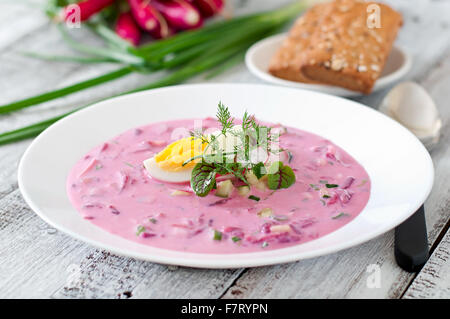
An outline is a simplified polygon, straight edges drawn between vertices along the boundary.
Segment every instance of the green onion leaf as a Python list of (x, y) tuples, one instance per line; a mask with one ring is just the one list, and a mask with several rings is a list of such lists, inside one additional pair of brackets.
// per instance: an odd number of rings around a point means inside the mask
[(232, 239), (232, 241), (236, 243), (237, 242), (241, 241), (241, 238), (236, 236), (233, 236)]
[(342, 212), (337, 215), (332, 217), (332, 219), (338, 219), (345, 216), (349, 216), (349, 214)]
[(214, 234), (213, 239), (219, 241), (223, 240), (222, 239), (222, 233), (216, 230), (214, 230)]

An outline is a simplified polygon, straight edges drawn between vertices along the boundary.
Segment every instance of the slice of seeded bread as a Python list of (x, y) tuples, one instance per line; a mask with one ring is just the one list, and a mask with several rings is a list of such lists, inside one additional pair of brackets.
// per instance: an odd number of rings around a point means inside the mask
[[(402, 22), (401, 15), (386, 5), (374, 2), (369, 2), (354, 0), (336, 0), (329, 3), (317, 5), (297, 21), (284, 45), (274, 57), (269, 71), (276, 76), (295, 81), (311, 83), (320, 83), (338, 86), (367, 94), (371, 92), (375, 83), (382, 71)], [(292, 34), (301, 34), (306, 31), (311, 35), (302, 41)], [(376, 12), (380, 13), (379, 25), (377, 25)], [(284, 65), (284, 69), (279, 66)]]
[(296, 21), (294, 25), (291, 29), (288, 36), (284, 41), (281, 47), (272, 58), (269, 68), (270, 73), (277, 77), (293, 81), (310, 83), (311, 81), (302, 74), (300, 70), (303, 60), (302, 55), (308, 48), (311, 36), (319, 26), (321, 21), (325, 16), (326, 11), (330, 9), (328, 4), (318, 4), (310, 9)]

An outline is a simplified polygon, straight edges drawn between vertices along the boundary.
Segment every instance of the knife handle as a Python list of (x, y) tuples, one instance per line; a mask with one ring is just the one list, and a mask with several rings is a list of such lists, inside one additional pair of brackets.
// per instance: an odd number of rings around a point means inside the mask
[(423, 267), (427, 260), (429, 255), (427, 232), (425, 219), (424, 206), (423, 204), (415, 213), (395, 229), (395, 257), (398, 265), (403, 269), (409, 272), (418, 272)]

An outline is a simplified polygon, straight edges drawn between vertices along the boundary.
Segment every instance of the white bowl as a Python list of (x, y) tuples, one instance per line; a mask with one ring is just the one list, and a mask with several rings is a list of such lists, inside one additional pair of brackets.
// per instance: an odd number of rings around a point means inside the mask
[[(274, 86), (242, 84), (202, 84), (198, 85), (185, 85), (152, 90), (114, 98), (97, 104), (75, 113), (55, 123), (34, 140), (20, 160), (18, 181), (24, 199), (39, 216), (52, 226), (80, 240), (117, 254), (160, 263), (207, 268), (227, 268), (259, 266), (294, 261), (335, 252), (367, 241), (395, 227), (415, 212), (428, 196), (433, 182), (433, 166), (430, 156), (418, 139), (401, 125), (382, 114), (355, 102), (315, 92)], [(296, 127), (321, 135), (342, 147), (366, 168), (372, 183), (371, 196), (365, 209), (352, 221), (336, 231), (316, 240), (283, 249), (241, 254), (204, 254), (165, 250), (132, 242), (107, 232), (82, 218), (70, 203), (65, 189), (67, 175), (74, 164), (93, 147), (130, 128), (157, 121), (215, 116), (218, 101), (224, 102), (235, 116), (242, 116), (245, 109), (262, 119)]]
[[(269, 37), (258, 42), (248, 49), (245, 60), (247, 67), (252, 74), (265, 81), (271, 83), (284, 86), (306, 89), (346, 97), (359, 96), (363, 94), (361, 93), (334, 86), (302, 83), (283, 79), (271, 75), (268, 71), (270, 61), (272, 57), (280, 47), (287, 34), (280, 34)], [(412, 59), (405, 51), (398, 47), (394, 46), (384, 68), (380, 77), (376, 82), (373, 91), (374, 92), (384, 88), (397, 81), (406, 75), (410, 69), (412, 64)]]

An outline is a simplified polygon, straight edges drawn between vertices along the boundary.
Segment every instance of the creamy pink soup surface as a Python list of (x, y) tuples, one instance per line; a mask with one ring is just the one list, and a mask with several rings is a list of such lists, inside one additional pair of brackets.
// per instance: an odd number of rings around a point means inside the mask
[[(175, 190), (191, 191), (189, 183), (181, 184), (167, 183), (151, 178), (141, 163), (157, 153), (170, 143), (173, 130), (182, 127), (192, 131), (195, 120), (178, 120), (169, 122), (155, 123), (130, 130), (94, 148), (78, 161), (69, 174), (67, 181), (67, 193), (72, 203), (84, 218), (106, 231), (138, 243), (166, 249), (203, 253), (241, 253), (283, 248), (311, 241), (339, 229), (354, 219), (363, 210), (370, 196), (370, 179), (364, 168), (342, 149), (322, 137), (288, 126), (286, 134), (280, 136), (280, 146), (293, 154), (289, 163), (296, 176), (296, 183), (288, 189), (262, 192), (252, 188), (251, 194), (261, 199), (257, 201), (239, 195), (236, 190), (226, 199), (215, 196), (213, 191), (203, 199), (193, 194), (186, 196), (174, 196), (170, 194)], [(220, 127), (214, 118), (202, 119), (204, 128)], [(287, 232), (271, 232), (271, 226), (285, 224), (291, 226)], [(257, 213), (265, 208), (273, 209), (272, 217), (260, 217)], [(221, 240), (213, 239), (216, 232), (223, 234)]]

